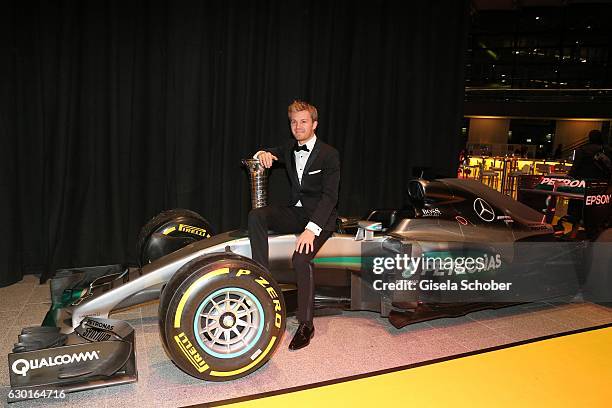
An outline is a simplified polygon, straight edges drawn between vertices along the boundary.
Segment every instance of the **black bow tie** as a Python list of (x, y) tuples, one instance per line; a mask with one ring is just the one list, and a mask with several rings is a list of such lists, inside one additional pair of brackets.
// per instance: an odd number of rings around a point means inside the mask
[(302, 145), (301, 146), (296, 143), (294, 147), (294, 151), (297, 152), (302, 151), (309, 152), (310, 150), (308, 149), (306, 144)]

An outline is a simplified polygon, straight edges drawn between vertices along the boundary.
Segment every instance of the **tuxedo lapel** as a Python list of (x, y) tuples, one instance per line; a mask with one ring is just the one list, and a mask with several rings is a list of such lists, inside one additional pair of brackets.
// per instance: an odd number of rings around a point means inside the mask
[(307, 161), (305, 165), (303, 174), (307, 174), (308, 171), (311, 165), (316, 158), (319, 153), (321, 147), (321, 143), (320, 139), (317, 138), (317, 139), (313, 148), (312, 152), (311, 152)]
[(288, 146), (285, 152), (285, 161), (288, 165), (287, 170), (290, 177), (296, 186), (300, 184), (298, 179), (295, 161), (295, 155), (293, 151), (293, 143)]

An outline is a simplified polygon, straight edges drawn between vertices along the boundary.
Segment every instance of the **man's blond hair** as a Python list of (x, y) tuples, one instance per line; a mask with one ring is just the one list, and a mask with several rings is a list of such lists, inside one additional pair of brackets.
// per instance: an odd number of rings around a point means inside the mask
[(288, 106), (288, 116), (291, 120), (291, 114), (302, 111), (308, 111), (313, 121), (318, 121), (318, 113), (316, 107), (304, 101), (299, 100), (295, 100)]

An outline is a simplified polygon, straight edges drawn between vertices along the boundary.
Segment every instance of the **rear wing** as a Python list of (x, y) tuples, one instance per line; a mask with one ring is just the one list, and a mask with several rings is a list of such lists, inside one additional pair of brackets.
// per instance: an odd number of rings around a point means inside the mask
[(604, 181), (587, 181), (586, 184), (583, 211), (583, 220), (586, 230), (595, 235), (612, 224), (612, 185)]
[(583, 201), (582, 212), (583, 224), (589, 235), (594, 236), (612, 223), (612, 185), (607, 181), (591, 179), (586, 180), (540, 175), (525, 175), (519, 176), (517, 198), (521, 202), (543, 213), (548, 223), (552, 222), (555, 209), (554, 205), (558, 197), (562, 197), (575, 200)]

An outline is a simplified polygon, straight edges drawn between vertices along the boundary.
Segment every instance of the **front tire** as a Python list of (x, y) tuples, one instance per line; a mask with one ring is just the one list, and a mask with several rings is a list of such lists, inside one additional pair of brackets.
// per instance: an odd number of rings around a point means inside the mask
[(280, 287), (266, 270), (249, 259), (235, 254), (216, 254), (196, 258), (179, 269), (163, 290), (159, 307), (159, 324), (161, 337), (166, 351), (176, 366), (191, 376), (208, 381), (226, 381), (242, 377), (256, 371), (268, 361), (276, 349), (285, 330), (286, 308)]

